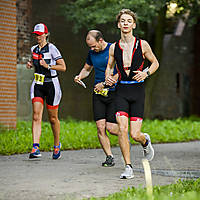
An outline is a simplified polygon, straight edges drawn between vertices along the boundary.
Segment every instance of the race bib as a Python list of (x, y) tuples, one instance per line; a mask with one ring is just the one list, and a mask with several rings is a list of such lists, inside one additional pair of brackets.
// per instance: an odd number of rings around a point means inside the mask
[(34, 73), (36, 85), (37, 84), (43, 85), (44, 81), (45, 75), (39, 74), (38, 73)]
[(108, 96), (108, 92), (109, 90), (110, 89), (106, 88), (104, 89), (99, 92), (94, 89), (95, 94), (99, 94), (106, 97)]

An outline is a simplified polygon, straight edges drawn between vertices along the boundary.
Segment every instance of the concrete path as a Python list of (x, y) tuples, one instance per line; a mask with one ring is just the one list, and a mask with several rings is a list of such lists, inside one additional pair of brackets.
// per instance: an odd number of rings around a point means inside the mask
[[(24, 154), (9, 156), (0, 156), (0, 200), (33, 200), (37, 199), (41, 200), (54, 199), (58, 200), (79, 199), (94, 197), (99, 197), (108, 195), (129, 187), (133, 187), (145, 186), (144, 177), (144, 173), (142, 173), (143, 166), (141, 161), (143, 157), (141, 145), (134, 145), (131, 149), (131, 157), (135, 171), (135, 177), (130, 180), (120, 180), (119, 177), (124, 169), (124, 165), (121, 156), (120, 148), (113, 148), (113, 153), (115, 157), (116, 166), (109, 168), (101, 167), (101, 162), (105, 160), (104, 152), (100, 149), (90, 150), (66, 151), (62, 151), (62, 158), (56, 161), (51, 159), (52, 153), (50, 152), (42, 152), (42, 159), (35, 161), (30, 161), (28, 158), (28, 154)], [(170, 177), (162, 175), (170, 175), (169, 172), (194, 171), (198, 174), (200, 173), (200, 141), (193, 142), (185, 143), (161, 144), (153, 145), (155, 150), (155, 159), (150, 163), (152, 171), (153, 185), (161, 185), (173, 183), (180, 177), (180, 174), (172, 173)], [(160, 176), (158, 172), (166, 172), (162, 170), (167, 170), (168, 173), (164, 173)]]

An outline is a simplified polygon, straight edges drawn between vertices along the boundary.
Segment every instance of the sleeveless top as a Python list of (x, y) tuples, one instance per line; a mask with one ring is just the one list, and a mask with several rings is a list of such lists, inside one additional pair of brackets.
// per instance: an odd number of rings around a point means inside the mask
[[(142, 71), (143, 70), (144, 60), (142, 53), (141, 42), (141, 40), (137, 38), (135, 38), (132, 54), (131, 66), (127, 67), (124, 67), (123, 60), (123, 50), (120, 45), (120, 39), (119, 41), (115, 43), (114, 56), (116, 63), (117, 71), (119, 75), (119, 81), (133, 81), (132, 77), (136, 74), (132, 71), (136, 71), (138, 70)], [(130, 69), (130, 71), (129, 75), (126, 74), (125, 69), (126, 68)]]

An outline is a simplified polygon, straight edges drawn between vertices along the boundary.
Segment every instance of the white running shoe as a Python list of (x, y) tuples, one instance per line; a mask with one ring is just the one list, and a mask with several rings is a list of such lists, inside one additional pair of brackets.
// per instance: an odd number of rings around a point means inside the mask
[(129, 165), (126, 165), (125, 170), (120, 176), (120, 179), (130, 179), (134, 177), (133, 170)]
[(145, 147), (143, 147), (143, 152), (144, 150), (143, 154), (144, 152), (144, 157), (149, 161), (151, 161), (154, 157), (154, 150), (151, 144), (151, 140), (149, 135), (146, 133), (144, 133), (145, 137), (148, 141), (148, 145)]

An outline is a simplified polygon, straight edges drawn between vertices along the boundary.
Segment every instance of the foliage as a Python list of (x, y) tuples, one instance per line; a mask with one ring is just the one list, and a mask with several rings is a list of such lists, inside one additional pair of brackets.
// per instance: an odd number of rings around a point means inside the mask
[(200, 1), (198, 0), (171, 0), (172, 3), (177, 3), (177, 9), (175, 14), (178, 15), (182, 15), (186, 13), (190, 14), (190, 17), (189, 22), (191, 25), (196, 24), (198, 19), (200, 16)]
[(146, 200), (150, 199), (159, 200), (198, 200), (200, 197), (200, 179), (196, 179), (198, 180), (178, 180), (176, 184), (174, 184), (163, 186), (154, 186), (153, 189), (153, 197), (149, 198), (146, 193), (146, 189), (139, 187), (141, 188), (135, 188), (133, 187), (126, 190), (121, 191), (121, 192), (110, 195), (108, 197), (98, 198), (90, 198), (90, 200), (133, 200), (131, 199), (138, 200)]
[[(200, 119), (196, 117), (190, 117), (190, 118), (171, 120), (144, 120), (142, 130), (144, 132), (150, 133), (152, 142), (154, 143), (173, 142), (181, 142), (195, 140), (200, 140), (199, 129), (200, 131)], [(100, 148), (100, 144), (98, 140), (96, 130), (96, 126), (94, 122), (79, 121), (72, 119), (68, 119), (60, 122), (61, 126), (61, 134), (60, 138), (62, 145), (62, 150), (75, 149)], [(32, 145), (32, 130), (30, 121), (18, 121), (16, 130), (12, 130), (0, 129), (0, 154), (11, 155), (9, 154), (23, 153), (27, 153), (31, 151)], [(53, 136), (49, 122), (42, 122), (42, 133), (40, 141), (40, 150), (45, 151), (52, 151), (53, 143)], [(109, 134), (110, 141), (112, 146), (118, 146), (118, 137)], [(132, 144), (134, 142), (131, 140)]]
[(159, 13), (159, 12), (163, 7), (168, 6), (172, 3), (177, 4), (176, 12), (174, 14), (177, 16), (181, 16), (185, 13), (190, 12), (191, 18), (190, 16), (190, 21), (195, 24), (197, 17), (200, 17), (200, 5), (199, 0), (150, 0), (96, 0), (68, 0), (67, 3), (61, 5), (61, 13), (65, 16), (67, 20), (74, 22), (73, 25), (73, 30), (77, 33), (82, 27), (86, 27), (87, 29), (91, 29), (95, 28), (99, 25), (108, 24), (108, 25), (112, 24), (110, 30), (113, 30), (113, 22), (115, 22), (115, 17), (119, 11), (123, 8), (128, 8), (132, 10), (137, 13), (138, 17), (138, 24), (148, 23), (152, 24), (154, 23), (154, 19)]
[(152, 0), (131, 0), (133, 1), (125, 0), (86, 0), (77, 0), (73, 1), (69, 1), (68, 3), (62, 5), (61, 10), (62, 8), (62, 13), (63, 13), (67, 20), (75, 22), (73, 25), (73, 30), (77, 33), (80, 28), (85, 27), (89, 29), (95, 28), (97, 25), (101, 24), (107, 24), (115, 22), (115, 17), (119, 11), (123, 8), (128, 8), (134, 11), (137, 10), (138, 20), (140, 22), (150, 22), (156, 11), (156, 5), (154, 5)]

